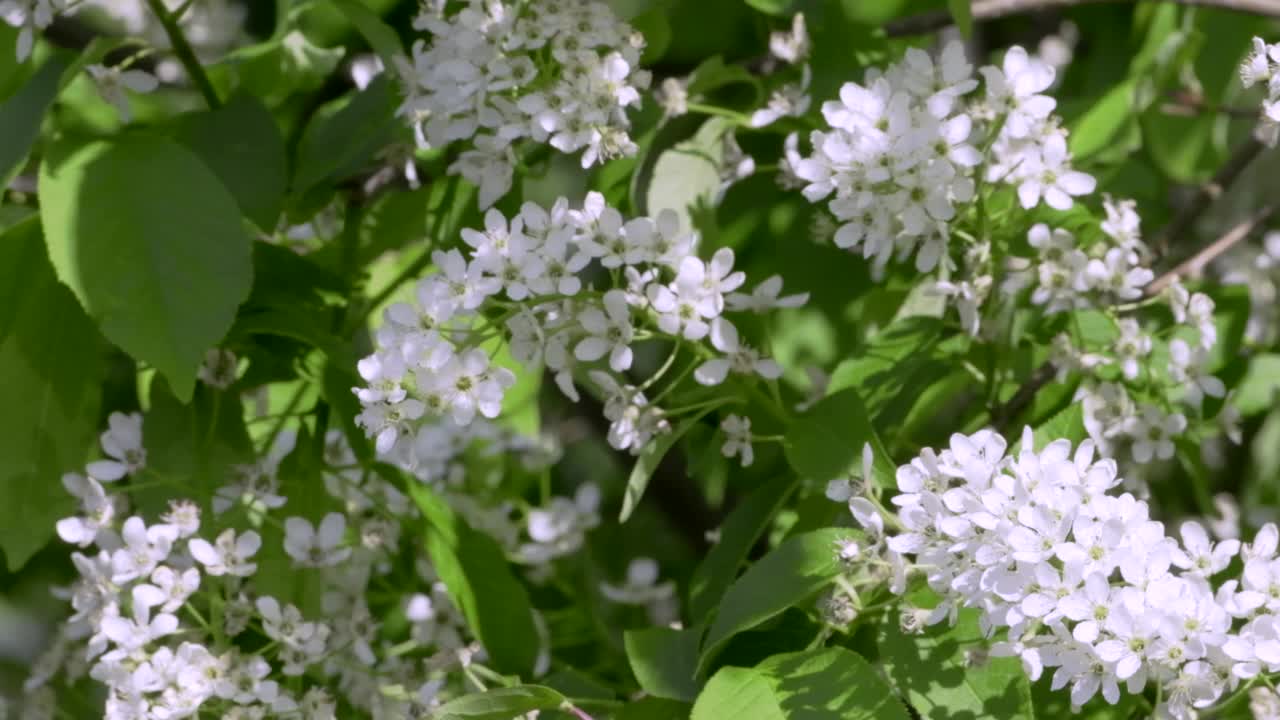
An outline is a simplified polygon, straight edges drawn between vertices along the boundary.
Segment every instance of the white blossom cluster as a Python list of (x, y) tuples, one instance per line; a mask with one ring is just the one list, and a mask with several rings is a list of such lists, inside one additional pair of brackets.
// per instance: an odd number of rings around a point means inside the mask
[(1145, 264), (1152, 256), (1141, 239), (1140, 220), (1133, 200), (1114, 201), (1108, 197), (1103, 200), (1106, 218), (1100, 225), (1103, 238), (1086, 243), (1067, 230), (1038, 223), (1027, 232), (1027, 241), (1036, 256), (1027, 258), (1016, 257), (1009, 259), (1010, 272), (1002, 287), (1004, 293), (1015, 293), (1028, 286), (1032, 287), (1031, 302), (1044, 307), (1046, 315), (1078, 309), (1107, 307), (1140, 299), (1145, 288), (1154, 278), (1154, 274)]
[[(432, 255), (438, 271), (418, 281), (413, 302), (392, 304), (375, 336), (377, 351), (357, 365), (366, 386), (354, 389), (364, 408), (356, 420), (376, 442), (379, 453), (393, 454), (411, 467), (424, 461), (422, 426), (437, 427), (441, 420), (465, 427), (477, 417), (494, 418), (501, 412), (504, 394), (515, 380), (512, 371), (494, 362), (493, 353), (504, 342), (517, 363), (532, 370), (544, 364), (565, 396), (579, 400), (577, 384), (585, 374), (602, 397), (612, 447), (637, 454), (657, 435), (670, 430), (670, 415), (650, 399), (650, 391), (687, 348), (694, 357), (685, 367), (699, 385), (718, 386), (732, 373), (752, 382), (779, 378), (781, 367), (743, 340), (724, 312), (761, 312), (805, 303), (806, 295), (781, 296), (781, 278), (769, 278), (750, 294), (734, 292), (746, 281), (743, 272), (734, 270), (733, 250), (721, 248), (707, 262), (697, 256), (698, 235), (682, 229), (674, 211), (627, 220), (593, 191), (581, 209), (571, 209), (563, 198), (547, 209), (528, 202), (509, 220), (494, 208), (487, 212), (484, 231), (463, 230), (468, 252), (436, 250)], [(638, 386), (630, 378), (637, 344), (647, 339), (665, 339), (675, 345), (666, 364)], [(604, 292), (584, 285), (579, 275), (586, 270), (611, 280)]]
[(1252, 51), (1240, 67), (1240, 75), (1243, 86), (1247, 88), (1259, 84), (1264, 84), (1268, 96), (1262, 102), (1258, 125), (1254, 131), (1258, 140), (1269, 147), (1274, 147), (1280, 139), (1280, 45), (1269, 44), (1260, 38), (1254, 37)]
[[(1161, 687), (1158, 717), (1191, 718), (1248, 678), (1280, 669), (1280, 604), (1277, 599), (1277, 526), (1266, 525), (1250, 546), (1231, 540), (1214, 543), (1199, 522), (1183, 522), (1179, 540), (1166, 536), (1163, 523), (1151, 520), (1148, 504), (1128, 494), (1111, 494), (1122, 482), (1114, 460), (1097, 458), (1091, 440), (1078, 446), (1059, 438), (1037, 452), (1028, 428), (1016, 453), (1007, 453), (1005, 438), (989, 430), (951, 437), (950, 446), (938, 453), (928, 449), (897, 471), (896, 520), (885, 518), (865, 496), (849, 501), (855, 516), (899, 571), (893, 592), (905, 592), (904, 572), (921, 574), (940, 599), (935, 609), (905, 611), (903, 624), (910, 629), (955, 618), (962, 608), (977, 608), (984, 631), (999, 638), (992, 652), (1019, 657), (1033, 680), (1049, 669), (1054, 689), (1069, 688), (1073, 706), (1079, 707), (1099, 693), (1113, 705), (1124, 690), (1137, 694), (1150, 682)], [(1244, 563), (1239, 577), (1219, 577), (1238, 556)]]
[(425, 3), (413, 27), (430, 35), (414, 44), (411, 59), (401, 59), (399, 70), (406, 98), (398, 113), (411, 123), (420, 147), (443, 147), (458, 140), (470, 143), (449, 168), (479, 186), (480, 207), (489, 207), (511, 188), (513, 171), (519, 160), (514, 143), (525, 139), (550, 145), (563, 153), (581, 152), (584, 169), (614, 157), (635, 154), (636, 146), (628, 134), (627, 108), (638, 106), (650, 75), (638, 67), (644, 38), (618, 19), (607, 4), (593, 0), (550, 0), (533, 3), (468, 0), (454, 11), (446, 12), (445, 3)]
[(51, 25), (56, 15), (68, 9), (72, 5), (71, 0), (0, 0), (0, 18), (7, 24), (20, 30), (16, 46), (16, 54), (18, 62), (25, 62), (31, 55), (34, 45), (36, 33)]
[[(71, 556), (81, 577), (64, 593), (74, 611), (44, 655), (33, 665), (22, 706), (22, 718), (52, 718), (62, 686), (88, 676), (107, 688), (104, 717), (110, 720), (170, 720), (214, 713), (227, 718), (335, 718), (341, 702), (381, 720), (424, 715), (450, 695), (466, 691), (455, 671), (484, 657), (428, 560), (412, 550), (420, 515), (408, 498), (380, 475), (362, 468), (339, 431), (328, 432), (323, 483), (335, 508), (316, 522), (286, 513), (290, 499), (280, 494), (280, 464), (294, 449), (293, 433), (285, 431), (262, 459), (236, 468), (205, 509), (188, 500), (171, 501), (168, 511), (151, 521), (134, 504), (136, 493), (171, 487), (148, 468), (140, 415), (113, 414), (101, 442), (104, 458), (64, 477), (63, 484), (79, 503), (78, 512), (56, 524), (59, 537), (78, 548)], [(278, 562), (270, 572), (316, 573), (320, 617), (306, 617), (300, 608), (258, 589), (265, 563)], [(508, 506), (489, 509), (459, 498), (454, 507), (474, 525), (503, 538), (514, 557), (520, 532)], [(408, 638), (395, 644), (380, 633), (387, 602), (399, 606), (409, 623)], [(549, 523), (534, 509), (527, 518), (530, 548), (553, 542), (575, 523), (561, 523), (554, 532), (541, 531)], [(399, 583), (391, 601), (371, 600), (373, 585), (384, 587), (405, 556), (412, 557), (413, 581)], [(278, 538), (277, 549), (264, 544), (265, 538)], [(561, 552), (577, 550), (561, 540)]]
[(959, 42), (950, 42), (936, 59), (923, 50), (911, 48), (900, 63), (868, 71), (864, 84), (846, 83), (840, 90), (840, 100), (823, 103), (822, 112), (830, 128), (810, 135), (814, 154), (786, 161), (787, 170), (804, 184), (803, 193), (812, 203), (829, 198), (828, 207), (839, 223), (834, 242), (841, 248), (860, 248), (879, 275), (892, 257), (904, 260), (914, 255), (916, 268), (922, 272), (950, 266), (949, 249), (952, 221), (979, 196), (976, 181), (1013, 185), (1023, 208), (1035, 208), (1041, 201), (1054, 209), (1070, 209), (1073, 197), (1093, 192), (1095, 179), (1071, 168), (1065, 132), (1052, 112), (1057, 102), (1043, 93), (1055, 80), (1053, 67), (1015, 46), (1006, 53), (1002, 67), (981, 67), (985, 95), (970, 96), (979, 84)]

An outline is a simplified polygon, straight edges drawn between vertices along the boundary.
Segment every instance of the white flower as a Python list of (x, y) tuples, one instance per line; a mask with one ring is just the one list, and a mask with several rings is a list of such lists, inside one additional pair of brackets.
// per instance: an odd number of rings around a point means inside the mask
[(1042, 146), (1039, 158), (1025, 164), (1021, 171), (1026, 177), (1018, 186), (1017, 190), (1020, 203), (1026, 209), (1034, 208), (1042, 197), (1047, 205), (1058, 210), (1069, 210), (1073, 204), (1072, 196), (1086, 195), (1093, 192), (1096, 187), (1096, 181), (1092, 176), (1068, 168), (1066, 164), (1069, 159), (1065, 137), (1056, 133), (1046, 138)]
[(740, 343), (736, 328), (724, 318), (718, 317), (712, 321), (710, 334), (712, 345), (718, 350), (725, 353), (724, 357), (707, 360), (694, 371), (695, 380), (704, 385), (717, 385), (723, 382), (730, 371), (740, 374), (755, 374), (770, 380), (776, 379), (782, 375), (782, 368), (772, 359), (762, 358), (756, 350)]
[(1204, 365), (1207, 360), (1207, 352), (1202, 346), (1198, 346), (1193, 350), (1190, 345), (1180, 338), (1175, 338), (1169, 344), (1170, 356), (1169, 372), (1172, 381), (1185, 390), (1185, 401), (1193, 407), (1199, 407), (1205, 396), (1223, 398), (1226, 394), (1225, 384), (1219, 379), (1204, 372)]
[(808, 57), (810, 49), (810, 41), (806, 26), (804, 14), (799, 12), (793, 15), (790, 31), (776, 31), (771, 33), (769, 45), (771, 54), (778, 59), (788, 63), (795, 64), (803, 61)]
[(237, 536), (233, 529), (227, 529), (220, 534), (212, 545), (202, 538), (193, 538), (187, 543), (192, 558), (204, 566), (207, 573), (214, 576), (229, 575), (244, 577), (252, 576), (257, 571), (257, 564), (249, 561), (261, 547), (261, 537), (251, 529)]
[(111, 459), (92, 462), (86, 467), (86, 473), (91, 477), (103, 482), (115, 481), (127, 475), (132, 475), (145, 467), (147, 455), (144, 447), (142, 434), (143, 416), (139, 413), (126, 414), (114, 412), (108, 417), (109, 429), (102, 434), (100, 439), (103, 452)]
[(179, 609), (200, 586), (200, 572), (193, 567), (180, 572), (167, 566), (158, 566), (151, 575), (149, 584), (138, 584), (133, 591), (135, 600), (140, 600), (152, 607), (160, 606), (162, 612), (171, 613)]
[(226, 349), (214, 348), (206, 352), (205, 357), (197, 373), (197, 377), (208, 386), (219, 389), (225, 389), (229, 387), (235, 382), (238, 368), (238, 359), (232, 351)]
[(296, 567), (326, 567), (343, 563), (351, 554), (351, 548), (342, 546), (346, 529), (346, 517), (339, 513), (328, 513), (317, 527), (303, 517), (290, 517), (285, 520), (286, 536), (284, 542), (285, 551), (293, 560)]
[(1155, 458), (1166, 460), (1173, 457), (1175, 449), (1172, 439), (1182, 433), (1186, 428), (1187, 422), (1185, 416), (1179, 413), (1166, 414), (1155, 406), (1147, 405), (1142, 408), (1140, 415), (1131, 419), (1128, 432), (1134, 440), (1132, 450), (1134, 459), (1143, 464)]
[(596, 307), (589, 307), (579, 315), (579, 322), (588, 335), (577, 344), (574, 351), (575, 356), (582, 361), (596, 361), (608, 353), (610, 367), (617, 372), (623, 372), (631, 368), (633, 355), (630, 347), (634, 334), (634, 329), (631, 323), (630, 310), (625, 294), (619, 290), (611, 290), (602, 297), (604, 312)]
[(660, 568), (655, 560), (644, 557), (633, 559), (629, 565), (625, 584), (615, 585), (608, 583), (601, 583), (600, 588), (605, 597), (615, 603), (637, 605), (644, 605), (673, 597), (675, 588), (674, 583), (670, 581), (658, 583)]
[(730, 414), (721, 421), (720, 429), (725, 435), (725, 441), (721, 448), (721, 454), (728, 459), (740, 455), (742, 467), (747, 467), (751, 465), (754, 459), (754, 453), (752, 445), (751, 424), (750, 419), (734, 414)]
[(140, 577), (148, 576), (156, 566), (168, 558), (174, 542), (178, 539), (178, 530), (173, 526), (158, 524), (147, 527), (142, 518), (135, 516), (127, 519), (123, 525), (121, 535), (124, 546), (112, 553), (113, 582), (123, 584)]
[(773, 275), (758, 284), (750, 294), (732, 293), (725, 297), (726, 305), (730, 310), (763, 313), (773, 309), (801, 307), (809, 300), (809, 293), (802, 293), (780, 297), (783, 281), (781, 275)]
[(116, 108), (122, 122), (127, 123), (133, 119), (126, 90), (144, 94), (152, 92), (160, 85), (156, 76), (142, 70), (132, 69), (123, 70), (118, 67), (107, 67), (100, 64), (88, 65), (86, 70), (93, 80), (101, 97)]

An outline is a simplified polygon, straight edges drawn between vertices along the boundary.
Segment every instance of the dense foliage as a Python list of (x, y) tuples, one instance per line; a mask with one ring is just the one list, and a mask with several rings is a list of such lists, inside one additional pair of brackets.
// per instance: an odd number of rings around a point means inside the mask
[(1280, 230), (1271, 231), (1280, 100), (1280, 12), (1252, 2), (1081, 4), (947, 0), (0, 0), (0, 556), (0, 719), (352, 718), (706, 720), (1215, 717), (1280, 719), (1280, 313)]

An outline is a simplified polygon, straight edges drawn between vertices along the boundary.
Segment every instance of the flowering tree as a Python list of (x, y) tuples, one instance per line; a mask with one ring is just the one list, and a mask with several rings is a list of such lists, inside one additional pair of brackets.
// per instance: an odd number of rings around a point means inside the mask
[(0, 0), (0, 479), (0, 719), (374, 718), (634, 720), (1000, 718), (1280, 718), (1280, 409), (1279, 231), (1269, 230), (1280, 102), (1280, 10), (1263, 0), (1094, 5), (1044, 1), (648, 0)]

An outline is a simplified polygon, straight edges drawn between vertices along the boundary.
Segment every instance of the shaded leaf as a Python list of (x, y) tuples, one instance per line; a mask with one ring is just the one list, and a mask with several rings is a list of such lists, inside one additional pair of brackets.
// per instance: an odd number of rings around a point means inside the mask
[(282, 208), (288, 179), (286, 151), (283, 138), (270, 112), (254, 97), (239, 93), (218, 109), (186, 114), (178, 119), (175, 137), (182, 145), (196, 154), (218, 177), (237, 202), (243, 214), (264, 231), (273, 232)]
[(0, 234), (0, 293), (6, 294), (0, 307), (0, 396), (5, 400), (5, 412), (0, 415), (0, 546), (10, 571), (16, 571), (54, 535), (55, 522), (73, 511), (74, 503), (59, 481), (66, 472), (82, 472), (87, 452), (94, 443), (103, 370), (101, 338), (69, 290), (57, 281), (41, 240), (40, 223), (33, 217)]
[(782, 475), (756, 490), (732, 512), (721, 526), (720, 539), (709, 551), (692, 576), (689, 586), (689, 613), (695, 622), (701, 622), (713, 611), (755, 544), (769, 526), (773, 518), (797, 485), (794, 477)]
[(657, 627), (625, 631), (624, 640), (628, 661), (641, 688), (650, 695), (662, 698), (686, 701), (692, 701), (698, 693), (699, 684), (696, 678), (699, 644), (702, 628), (698, 627), (681, 630), (663, 627)]
[(129, 135), (112, 142), (92, 142), (67, 153), (46, 157), (40, 171), (41, 207), (49, 253), (59, 276), (73, 291), (107, 338), (136, 358), (153, 365), (167, 377), (180, 400), (190, 400), (197, 370), (207, 350), (220, 342), (232, 324), (237, 308), (247, 296), (251, 285), (250, 240), (240, 220), (240, 211), (232, 196), (196, 156), (170, 139), (147, 135)]
[(751, 629), (808, 598), (826, 586), (841, 569), (837, 556), (837, 542), (849, 534), (843, 529), (827, 528), (788, 539), (748, 569), (727, 591), (720, 603), (718, 613), (704, 641), (699, 657), (698, 672), (705, 675), (716, 655), (735, 634)]
[(473, 529), (457, 516), (440, 495), (422, 483), (412, 483), (411, 495), (428, 520), (426, 547), (436, 569), (475, 634), (499, 671), (524, 675), (532, 672), (538, 653), (540, 642), (527, 592), (512, 572), (500, 546), (488, 535)]

